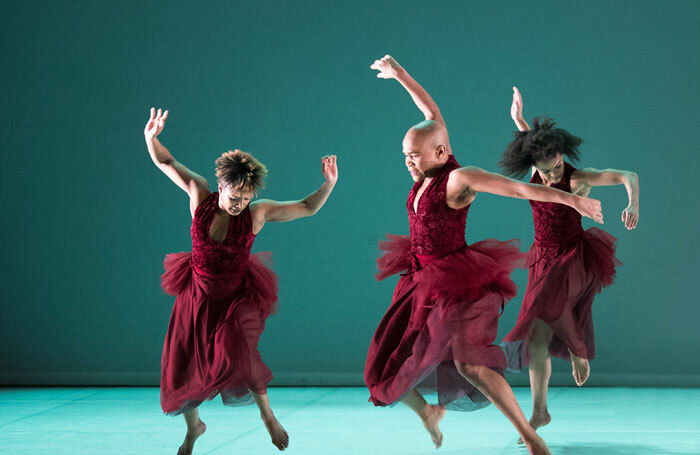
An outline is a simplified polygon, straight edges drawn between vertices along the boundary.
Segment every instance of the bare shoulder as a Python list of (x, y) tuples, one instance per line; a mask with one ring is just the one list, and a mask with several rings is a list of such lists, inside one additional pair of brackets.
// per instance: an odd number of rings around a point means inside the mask
[(254, 201), (249, 204), (249, 209), (254, 220), (255, 219), (260, 218), (265, 219), (265, 213), (268, 208), (273, 201), (266, 199), (260, 199), (255, 201)]
[(201, 179), (192, 184), (192, 194), (198, 201), (200, 203), (209, 197), (213, 193), (210, 189), (207, 180)]
[(584, 167), (586, 168), (575, 169), (571, 175), (571, 179), (580, 179), (585, 178), (589, 175), (591, 174), (601, 172), (597, 169), (592, 167)]
[(571, 193), (575, 195), (582, 196), (587, 196), (590, 194), (591, 186), (589, 180), (591, 175), (599, 172), (597, 169), (589, 167), (575, 170), (571, 175), (570, 179)]
[(471, 203), (476, 195), (476, 192), (471, 188), (471, 184), (478, 174), (483, 173), (484, 170), (475, 166), (466, 166), (455, 169), (450, 173), (447, 184), (447, 192), (446, 196), (448, 205), (455, 209), (460, 208)]
[(496, 176), (499, 174), (494, 174), (476, 166), (463, 166), (452, 171), (449, 176), (448, 185), (452, 185), (462, 187), (468, 187), (475, 183), (481, 182), (490, 177)]
[(259, 234), (266, 222), (267, 210), (268, 209), (270, 200), (261, 199), (252, 202), (249, 204), (249, 208), (253, 225), (253, 231), (255, 235)]
[(193, 186), (188, 193), (190, 197), (190, 211), (193, 218), (198, 207), (202, 203), (212, 194), (208, 186), (200, 185), (193, 185)]
[(467, 177), (473, 176), (479, 174), (486, 172), (485, 170), (476, 166), (463, 166), (452, 171), (450, 178), (455, 174)]

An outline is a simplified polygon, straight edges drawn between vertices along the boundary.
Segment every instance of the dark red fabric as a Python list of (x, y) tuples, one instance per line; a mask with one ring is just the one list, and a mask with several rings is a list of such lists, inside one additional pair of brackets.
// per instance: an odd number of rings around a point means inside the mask
[(414, 201), (423, 181), (416, 182), (410, 191), (406, 206), (408, 214), (411, 250), (414, 254), (436, 256), (440, 257), (455, 251), (465, 245), (465, 231), (467, 214), (470, 206), (456, 210), (449, 207), (446, 202), (446, 187), (450, 172), (460, 166), (452, 154), (444, 167), (440, 174), (434, 177), (419, 199), (417, 210), (414, 212)]
[(197, 207), (192, 224), (192, 252), (175, 253), (167, 255), (164, 262), (165, 273), (160, 277), (164, 291), (176, 296), (164, 344), (161, 361), (161, 405), (165, 413), (175, 415), (198, 406), (203, 401), (220, 394), (225, 405), (252, 404), (249, 389), (263, 394), (273, 374), (262, 361), (257, 346), (268, 315), (274, 312), (277, 299), (277, 278), (273, 271), (263, 263), (271, 264), (269, 253), (249, 254), (254, 238), (249, 208), (237, 216), (231, 218), (227, 236), (221, 244), (210, 238), (208, 231), (218, 203), (218, 193), (213, 193)]
[[(596, 294), (604, 287), (613, 283), (617, 266), (623, 265), (615, 256), (616, 238), (603, 230), (594, 227), (584, 231), (581, 225), (581, 217), (573, 208), (560, 204), (531, 201), (535, 231), (535, 241), (530, 249), (528, 282), (518, 318), (515, 326), (504, 339), (505, 343), (526, 342), (535, 318), (543, 320), (553, 329), (554, 335), (549, 347), (551, 355), (566, 359), (570, 359), (569, 350), (578, 357), (593, 359), (595, 355), (595, 346), (592, 316), (592, 303)], [(569, 163), (565, 163), (565, 171), (561, 181), (552, 187), (571, 192), (571, 176), (575, 170)], [(542, 184), (539, 174), (535, 173), (530, 182)]]
[(394, 293), (391, 305), (376, 330), (369, 349), (365, 369), (365, 381), (370, 391), (370, 400), (377, 406), (394, 404), (413, 388), (425, 393), (437, 392), (439, 403), (458, 410), (472, 410), (488, 405), (488, 400), (456, 371), (455, 360), (472, 365), (488, 366), (500, 372), (508, 365), (503, 350), (493, 344), (497, 333), (497, 324), (502, 305), (516, 294), (517, 288), (508, 275), (517, 266), (524, 266), (524, 255), (519, 252), (518, 241), (500, 242), (491, 238), (467, 247), (464, 230), (468, 208), (457, 210), (449, 208), (445, 201), (445, 190), (450, 172), (460, 165), (451, 157), (421, 196), (417, 213), (413, 213), (413, 203), (420, 181), (410, 192), (407, 205), (411, 236), (390, 236), (379, 244), (384, 253), (378, 260), (378, 280), (394, 274), (402, 274)]

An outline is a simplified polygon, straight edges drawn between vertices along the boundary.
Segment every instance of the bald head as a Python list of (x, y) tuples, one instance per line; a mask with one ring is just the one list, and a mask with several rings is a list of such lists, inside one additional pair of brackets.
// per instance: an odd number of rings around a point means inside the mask
[(450, 149), (449, 144), (449, 140), (447, 130), (444, 124), (433, 120), (425, 120), (411, 127), (407, 132), (404, 138), (404, 148), (420, 150), (424, 152), (436, 151), (441, 145), (448, 154)]
[(445, 125), (440, 122), (433, 120), (424, 120), (411, 127), (408, 131), (414, 131), (418, 134), (432, 134), (438, 132), (442, 132), (446, 133), (446, 129)]
[(403, 152), (406, 158), (406, 165), (416, 181), (429, 176), (437, 170), (439, 170), (448, 159), (451, 153), (447, 130), (444, 124), (431, 120), (426, 120), (415, 125), (408, 130), (403, 140)]

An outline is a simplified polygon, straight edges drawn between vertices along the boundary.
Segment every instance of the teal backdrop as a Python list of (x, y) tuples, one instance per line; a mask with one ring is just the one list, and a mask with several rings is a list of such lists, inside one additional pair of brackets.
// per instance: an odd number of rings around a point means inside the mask
[[(513, 84), (523, 92), (526, 119), (545, 114), (584, 139), (581, 165), (635, 170), (642, 188), (638, 230), (626, 232), (619, 218), (628, 201), (623, 186), (594, 189), (593, 195), (604, 203), (605, 229), (619, 238), (618, 256), (623, 262), (614, 285), (596, 298), (594, 313), (598, 351), (592, 366), (592, 385), (700, 385), (698, 267), (698, 120), (700, 101), (700, 1), (392, 2), (258, 1), (186, 2), (27, 1), (4, 5), (0, 21), (1, 89), (1, 277), (0, 384), (157, 384), (162, 343), (173, 300), (158, 287), (164, 254), (190, 249), (188, 198), (150, 162), (141, 133), (152, 105), (171, 110), (162, 140), (178, 159), (214, 183), (214, 160), (225, 150), (238, 148), (254, 153), (270, 170), (263, 197), (283, 200), (303, 197), (321, 185), (320, 156), (336, 153), (341, 177), (327, 205), (313, 218), (266, 226), (255, 242), (254, 251), (272, 250), (281, 288), (279, 313), (269, 320), (261, 342), (262, 356), (276, 374), (275, 384), (360, 384), (368, 343), (391, 298), (396, 279), (374, 281), (377, 242), (387, 233), (408, 233), (405, 200), (412, 183), (403, 163), (400, 143), (406, 129), (423, 118), (399, 83), (377, 79), (369, 64), (389, 52), (431, 93), (444, 114), (457, 160), (493, 171), (514, 129), (509, 112)], [(467, 240), (520, 238), (526, 250), (534, 237), (529, 203), (481, 194), (469, 213)], [(499, 339), (514, 325), (522, 290), (501, 316)], [(554, 384), (573, 385), (566, 362), (555, 361)], [(513, 384), (527, 384), (527, 374), (509, 376)], [(518, 270), (513, 276), (523, 289), (527, 273)]]

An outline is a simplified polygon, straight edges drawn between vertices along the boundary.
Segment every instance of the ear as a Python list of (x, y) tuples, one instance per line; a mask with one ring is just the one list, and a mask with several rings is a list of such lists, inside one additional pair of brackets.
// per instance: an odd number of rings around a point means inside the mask
[(223, 191), (223, 189), (220, 183), (218, 183), (218, 192), (221, 194)]
[(446, 148), (445, 146), (441, 144), (442, 145), (438, 145), (436, 149), (436, 157), (440, 159), (446, 156), (447, 152)]

